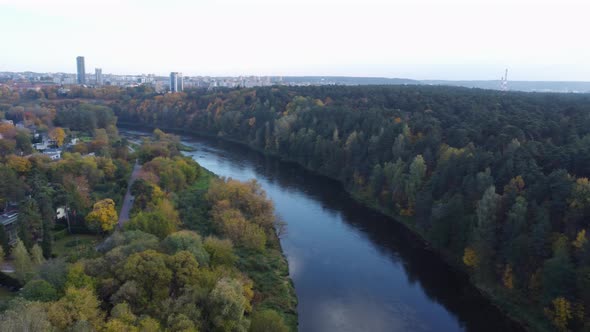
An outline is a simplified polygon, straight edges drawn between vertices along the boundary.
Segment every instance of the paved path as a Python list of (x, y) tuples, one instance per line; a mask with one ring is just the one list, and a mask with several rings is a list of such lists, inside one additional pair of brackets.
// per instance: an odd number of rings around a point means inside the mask
[(129, 213), (132, 207), (134, 198), (130, 191), (133, 183), (136, 179), (142, 166), (136, 160), (131, 176), (129, 180), (127, 191), (123, 201), (123, 205), (120, 212), (118, 222), (119, 228), (122, 228), (124, 223), (129, 220)]

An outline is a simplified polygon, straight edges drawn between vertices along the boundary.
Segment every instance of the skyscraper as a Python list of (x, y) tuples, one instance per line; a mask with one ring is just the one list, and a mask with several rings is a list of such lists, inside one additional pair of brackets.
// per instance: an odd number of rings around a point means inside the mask
[(171, 72), (170, 75), (170, 92), (179, 92), (183, 91), (183, 78), (182, 73), (178, 72)]
[(78, 84), (86, 84), (85, 73), (85, 61), (83, 56), (79, 56), (76, 58), (77, 62), (77, 80)]
[(97, 86), (101, 86), (103, 85), (102, 70), (101, 68), (95, 68), (95, 74), (96, 84)]

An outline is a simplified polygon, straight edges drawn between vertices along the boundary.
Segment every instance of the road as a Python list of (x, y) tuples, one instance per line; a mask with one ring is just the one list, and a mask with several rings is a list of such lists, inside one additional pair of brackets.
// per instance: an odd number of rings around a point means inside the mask
[(128, 185), (127, 191), (123, 201), (123, 205), (120, 212), (118, 222), (119, 228), (122, 228), (124, 223), (129, 220), (129, 214), (133, 204), (134, 197), (131, 193), (131, 187), (133, 183), (136, 179), (141, 169), (141, 166), (136, 159), (136, 161), (132, 173), (129, 180)]

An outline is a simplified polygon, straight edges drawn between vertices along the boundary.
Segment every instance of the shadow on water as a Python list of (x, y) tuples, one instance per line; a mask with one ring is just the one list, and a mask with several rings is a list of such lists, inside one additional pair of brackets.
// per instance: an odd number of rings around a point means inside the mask
[[(244, 171), (253, 171), (256, 177), (280, 188), (288, 196), (300, 194), (320, 205), (322, 210), (341, 219), (350, 232), (355, 233), (356, 238), (367, 242), (375, 252), (368, 250), (356, 257), (362, 259), (371, 254), (385, 256), (385, 267), (377, 266), (384, 270), (393, 265), (401, 267), (406, 280), (402, 280), (400, 287), (407, 288), (417, 287), (421, 289), (429, 302), (438, 303), (446, 310), (445, 319), (455, 321), (452, 325), (435, 326), (428, 314), (420, 314), (418, 319), (431, 327), (425, 329), (438, 331), (451, 330), (482, 331), (522, 331), (523, 329), (505, 316), (470, 285), (466, 275), (452, 269), (440, 259), (438, 255), (424, 248), (422, 241), (394, 220), (375, 211), (365, 207), (353, 200), (338, 182), (308, 171), (297, 165), (268, 156), (234, 143), (206, 137), (200, 138), (185, 138), (188, 144), (196, 146), (199, 150), (191, 154), (198, 163), (200, 158), (215, 158), (223, 163)], [(343, 276), (334, 276), (318, 275), (299, 282), (294, 277), (297, 294), (300, 298), (300, 330), (325, 330), (327, 325), (308, 313), (315, 304), (309, 302), (317, 300), (322, 292), (322, 287), (339, 278), (346, 282), (358, 279), (347, 279)], [(388, 288), (383, 294), (396, 294), (387, 281), (378, 281), (370, 280), (369, 283), (385, 283), (381, 285), (364, 285), (378, 292), (379, 287)], [(374, 307), (392, 305), (390, 299), (382, 299), (369, 304)], [(378, 330), (396, 330), (393, 326), (388, 326), (388, 321), (378, 326)], [(311, 268), (304, 273), (318, 273), (318, 269)], [(349, 285), (343, 292), (360, 285)], [(340, 325), (339, 330), (355, 330), (355, 328), (344, 328)], [(404, 329), (397, 326), (397, 330), (409, 330), (407, 325)], [(322, 247), (315, 255), (322, 255)], [(411, 330), (421, 324), (413, 324)], [(329, 325), (331, 330), (339, 326)], [(390, 280), (394, 283), (400, 280)], [(301, 289), (308, 287), (312, 290)]]

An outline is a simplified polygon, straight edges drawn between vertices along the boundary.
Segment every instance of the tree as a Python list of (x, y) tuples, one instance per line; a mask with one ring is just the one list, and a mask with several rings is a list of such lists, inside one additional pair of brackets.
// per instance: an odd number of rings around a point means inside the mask
[(584, 229), (582, 230), (581, 230), (577, 233), (576, 238), (572, 243), (573, 246), (579, 250), (581, 249), (587, 244), (588, 240), (586, 234), (586, 230)]
[(424, 159), (421, 155), (417, 155), (414, 159), (410, 165), (409, 172), (408, 180), (406, 186), (406, 193), (408, 197), (409, 203), (409, 208), (413, 208), (416, 200), (416, 196), (422, 185), (424, 177), (425, 177), (427, 168)]
[(171, 331), (194, 332), (198, 331), (193, 321), (189, 319), (186, 315), (182, 314), (176, 314), (168, 317), (167, 324)]
[(21, 331), (51, 331), (52, 327), (48, 319), (44, 305), (37, 302), (30, 302), (20, 299), (12, 303), (11, 308), (0, 314), (0, 331), (14, 332)]
[(571, 305), (569, 301), (562, 297), (557, 297), (552, 302), (553, 309), (545, 309), (545, 313), (551, 320), (556, 329), (561, 332), (569, 331), (568, 326), (569, 321), (573, 318)]
[(82, 262), (76, 262), (69, 267), (66, 277), (65, 288), (83, 288), (94, 289), (95, 285), (95, 280), (91, 277), (86, 274), (84, 270), (84, 266)]
[(208, 253), (210, 257), (210, 262), (211, 266), (218, 266), (223, 265), (232, 266), (237, 260), (237, 258), (233, 252), (233, 246), (230, 240), (226, 239), (219, 239), (215, 237), (207, 237), (204, 242), (204, 248)]
[(22, 175), (24, 175), (30, 172), (32, 165), (30, 161), (25, 157), (17, 156), (15, 155), (11, 155), (7, 157), (6, 165), (18, 173)]
[(209, 254), (205, 249), (201, 237), (195, 232), (185, 230), (177, 232), (171, 234), (164, 239), (161, 244), (162, 246), (168, 254), (174, 254), (180, 251), (187, 251), (191, 253), (199, 263), (201, 265), (207, 266), (209, 263)]
[(464, 251), (463, 261), (466, 266), (472, 267), (476, 267), (478, 264), (478, 259), (476, 251), (472, 248), (471, 247), (467, 247)]
[(210, 315), (213, 326), (221, 331), (246, 331), (249, 325), (249, 321), (243, 316), (247, 305), (247, 301), (243, 294), (242, 285), (238, 280), (227, 278), (223, 278), (217, 282), (208, 299)]
[(27, 283), (23, 288), (20, 293), (22, 297), (26, 299), (31, 301), (50, 302), (58, 299), (59, 297), (57, 291), (51, 284), (44, 280), (41, 279), (37, 280), (33, 280)]
[(496, 218), (500, 197), (495, 191), (495, 187), (491, 185), (485, 192), (477, 207), (477, 226), (474, 232), (474, 243), (479, 261), (477, 268), (479, 277), (486, 279), (492, 276), (491, 267), (493, 258), (496, 239)]
[(66, 135), (65, 131), (60, 127), (56, 127), (50, 131), (49, 135), (51, 139), (56, 141), (57, 146), (61, 147), (63, 145)]
[(153, 212), (139, 212), (128, 221), (125, 225), (125, 230), (138, 230), (155, 235), (161, 239), (176, 231), (178, 223), (178, 221), (176, 220), (166, 218), (165, 214), (161, 211), (155, 211)]
[(514, 288), (514, 283), (513, 278), (514, 280), (512, 269), (510, 265), (506, 265), (503, 275), (502, 280), (504, 287), (511, 290), (512, 289)]
[(65, 285), (67, 281), (67, 275), (68, 269), (67, 265), (63, 259), (58, 259), (47, 260), (40, 266), (38, 268), (39, 277), (48, 282), (59, 292), (63, 292)]
[(93, 209), (86, 217), (87, 223), (92, 227), (99, 229), (104, 232), (108, 232), (112, 230), (118, 221), (118, 217), (117, 213), (115, 209), (115, 202), (111, 199), (103, 199), (94, 204)]
[[(114, 332), (124, 331), (127, 332), (136, 332), (140, 331), (136, 325), (137, 318), (130, 309), (127, 303), (119, 303), (114, 306), (111, 310), (111, 316), (109, 320), (105, 325), (105, 331)], [(143, 331), (143, 329), (140, 330)]]
[(54, 326), (62, 330), (72, 327), (77, 323), (82, 322), (86, 322), (99, 331), (103, 323), (103, 314), (99, 307), (100, 303), (94, 294), (92, 290), (85, 288), (79, 288), (70, 287), (65, 290), (65, 295), (58, 301), (50, 304), (48, 308), (47, 314), (50, 321)]
[(158, 332), (162, 329), (160, 329), (160, 325), (158, 321), (148, 316), (142, 318), (139, 322), (139, 328), (141, 332)]
[(31, 260), (34, 265), (39, 265), (43, 263), (45, 259), (44, 260), (43, 251), (41, 248), (38, 244), (36, 244), (32, 247), (31, 252)]
[(574, 185), (571, 194), (570, 204), (571, 208), (578, 209), (587, 209), (590, 205), (590, 180), (587, 178), (579, 178)]
[(25, 281), (29, 278), (32, 271), (32, 264), (31, 259), (23, 242), (18, 238), (16, 244), (13, 249), (12, 252), (14, 259), (15, 276), (22, 282)]
[(289, 330), (285, 324), (283, 319), (276, 311), (267, 309), (262, 311), (256, 312), (254, 313), (249, 331), (252, 332), (288, 332)]
[(19, 205), (19, 213), (17, 221), (19, 228), (19, 236), (27, 248), (32, 248), (33, 244), (42, 237), (42, 221), (36, 201), (33, 199), (28, 199)]
[(575, 277), (574, 267), (571, 261), (568, 249), (569, 244), (567, 238), (563, 235), (556, 239), (553, 245), (553, 257), (544, 262), (543, 269), (542, 279), (544, 294), (544, 300), (549, 301), (555, 298), (567, 296), (571, 296), (574, 287)]
[(123, 275), (126, 280), (132, 280), (136, 282), (140, 288), (144, 291), (147, 296), (146, 301), (149, 305), (154, 306), (165, 299), (169, 296), (169, 290), (173, 275), (172, 271), (167, 266), (167, 262), (166, 255), (157, 252), (153, 250), (147, 250), (142, 252), (136, 253), (130, 256), (126, 261), (123, 268)]
[(31, 139), (29, 134), (28, 131), (24, 130), (18, 130), (16, 135), (15, 137), (16, 145), (16, 149), (20, 150), (25, 155), (31, 154), (33, 151)]
[(172, 281), (171, 283), (173, 292), (178, 292), (185, 287), (193, 284), (197, 282), (197, 278), (199, 271), (198, 269), (199, 265), (192, 254), (187, 251), (180, 251), (168, 258), (168, 265), (173, 274)]

